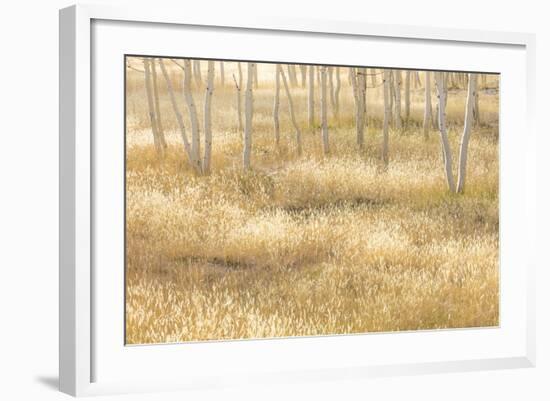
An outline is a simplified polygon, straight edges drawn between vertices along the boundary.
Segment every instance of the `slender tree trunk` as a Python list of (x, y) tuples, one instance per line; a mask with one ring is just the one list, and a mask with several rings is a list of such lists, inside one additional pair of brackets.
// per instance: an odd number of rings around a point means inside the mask
[(427, 141), (430, 126), (432, 123), (432, 115), (431, 92), (431, 76), (430, 78), (431, 72), (429, 71), (425, 71), (425, 104), (423, 126), (423, 131), (424, 137)]
[(161, 159), (164, 157), (164, 149), (161, 142), (159, 138), (158, 128), (155, 113), (155, 107), (153, 97), (153, 89), (152, 89), (150, 60), (144, 57), (143, 61), (144, 65), (145, 77), (145, 83), (148, 106), (150, 120), (154, 142), (155, 147), (158, 155)]
[(340, 73), (340, 67), (335, 67), (336, 84), (334, 92), (335, 102), (334, 108), (335, 114), (336, 119), (339, 119), (339, 115), (340, 103), (339, 99), (340, 97), (341, 82)]
[(383, 140), (382, 145), (381, 158), (385, 168), (387, 168), (389, 164), (389, 125), (391, 116), (390, 115), (391, 108), (390, 103), (390, 98), (392, 97), (390, 85), (391, 71), (385, 68), (383, 72), (384, 114), (383, 125)]
[(307, 70), (307, 66), (303, 64), (300, 65), (301, 80), (301, 84), (302, 88), (305, 88), (306, 86)]
[(167, 147), (161, 115), (160, 106), (158, 86), (156, 68), (156, 60), (151, 58), (151, 68), (153, 84), (154, 101), (155, 109), (155, 115), (156, 119), (159, 138), (160, 143), (163, 148), (164, 149), (168, 148)]
[(212, 96), (214, 89), (214, 61), (209, 60), (207, 70), (207, 84), (204, 103), (204, 147), (203, 170), (203, 174), (209, 174), (211, 166), (212, 141), (211, 104)]
[(240, 62), (238, 62), (238, 73), (237, 96), (237, 102), (238, 124), (238, 129), (242, 136), (243, 132), (242, 109), (242, 98), (241, 94), (243, 86), (243, 80), (242, 67)]
[(363, 137), (365, 132), (368, 128), (367, 123), (367, 68), (360, 68), (360, 89), (362, 109), (362, 116), (361, 114), (363, 125)]
[(225, 79), (224, 62), (222, 61), (220, 61), (220, 85), (222, 89), (225, 85)]
[(256, 64), (254, 65), (253, 74), (253, 81), (254, 89), (258, 89), (259, 82), (258, 73), (258, 65)]
[(395, 125), (397, 130), (402, 130), (401, 107), (401, 88), (402, 84), (401, 75), (401, 70), (394, 70), (393, 72), (395, 79), (394, 89), (395, 91)]
[(409, 71), (406, 71), (405, 80), (405, 118), (406, 122), (408, 122), (410, 118), (410, 87), (411, 75), (411, 71), (407, 70)]
[(464, 190), (466, 175), (467, 158), (469, 141), (473, 120), (473, 113), (477, 80), (477, 75), (470, 72), (468, 80), (468, 92), (466, 104), (464, 129), (461, 141), (459, 157), (458, 178), (456, 192), (461, 194)]
[(289, 77), (289, 81), (291, 86), (294, 87), (298, 86), (298, 82), (297, 78), (296, 67), (294, 64), (288, 64), (287, 67)]
[(245, 97), (245, 121), (243, 155), (243, 168), (246, 170), (250, 169), (251, 161), (252, 132), (253, 110), (253, 92), (255, 63), (247, 63), (247, 83)]
[(279, 116), (280, 94), (280, 77), (279, 68), (277, 65), (275, 75), (275, 92), (273, 110), (274, 127), (275, 141), (278, 146), (280, 142), (280, 127)]
[[(336, 117), (336, 111), (334, 87), (334, 78), (333, 80), (334, 72), (333, 67), (325, 67), (325, 75), (329, 74), (324, 78), (329, 81), (328, 82), (328, 89), (330, 97), (330, 102), (331, 110), (333, 114), (333, 117)], [(321, 71), (321, 74), (323, 74), (323, 71)]]
[(451, 192), (455, 192), (454, 176), (452, 170), (452, 156), (446, 128), (446, 112), (445, 114), (446, 97), (445, 80), (444, 73), (440, 72), (434, 72), (438, 97), (438, 114), (439, 128), (442, 146), (444, 162), (444, 166), (448, 187)]
[(361, 72), (361, 68), (351, 68), (350, 78), (352, 85), (352, 89), (354, 97), (355, 103), (355, 113), (356, 135), (356, 142), (359, 148), (362, 148), (364, 141), (364, 115), (363, 117), (364, 107), (363, 103), (364, 101), (363, 91), (362, 89), (363, 85), (362, 84), (364, 76)]
[(419, 71), (415, 71), (414, 78), (415, 76), (415, 88), (417, 88), (421, 87), (421, 84), (420, 75)]
[[(477, 89), (475, 92), (474, 102), (473, 119), (473, 121), (474, 125), (478, 126), (480, 123), (479, 101), (479, 94)], [(482, 77), (485, 75), (481, 75)]]
[(289, 107), (289, 111), (292, 123), (295, 129), (296, 141), (297, 151), (298, 155), (301, 155), (302, 151), (301, 132), (296, 120), (294, 108), (292, 99), (291, 95), (285, 74), (283, 68), (279, 65), (277, 65), (280, 75), (282, 79), (285, 90), (287, 96)]
[(201, 67), (200, 60), (194, 60), (193, 63), (193, 67), (194, 77), (197, 88), (198, 89), (202, 87), (202, 80)]
[(395, 81), (394, 77), (393, 70), (389, 70), (389, 88), (390, 92), (389, 93), (390, 113), (390, 122), (394, 122), (394, 110), (395, 90)]
[(167, 72), (162, 59), (159, 59), (159, 64), (164, 78), (166, 82), (167, 89), (169, 94), (172, 107), (177, 121), (184, 147), (185, 152), (189, 160), (189, 162), (193, 168), (197, 167), (193, 164), (193, 158), (190, 144), (187, 137), (183, 119), (182, 115), (177, 104), (172, 83), (170, 78)]
[(315, 95), (314, 91), (315, 83), (315, 68), (312, 64), (308, 68), (309, 77), (308, 75), (308, 126), (310, 130), (313, 130), (315, 125)]
[(191, 90), (191, 82), (192, 78), (191, 75), (192, 71), (191, 66), (191, 61), (188, 59), (184, 59), (184, 95), (190, 116), (192, 135), (191, 146), (193, 167), (197, 172), (202, 173), (202, 169), (200, 157), (200, 129), (194, 101)]
[(327, 70), (331, 67), (321, 67), (321, 118), (322, 134), (322, 138), (323, 150), (324, 154), (329, 154), (329, 138), (328, 134), (327, 111)]

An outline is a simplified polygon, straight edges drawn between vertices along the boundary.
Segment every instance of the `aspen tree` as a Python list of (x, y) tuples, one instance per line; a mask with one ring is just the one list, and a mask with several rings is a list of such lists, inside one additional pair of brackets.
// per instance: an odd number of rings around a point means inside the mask
[[(165, 137), (164, 130), (162, 123), (160, 107), (159, 95), (157, 78), (156, 67), (156, 61), (153, 57), (151, 60), (151, 66), (153, 89), (154, 98), (155, 114), (160, 144), (165, 150), (167, 147), (167, 145)], [(161, 61), (161, 59), (158, 60)]]
[(394, 75), (392, 70), (389, 70), (389, 94), (390, 114), (390, 122), (394, 121), (394, 112), (393, 114), (394, 108), (395, 90), (394, 79)]
[(315, 80), (315, 68), (312, 64), (308, 68), (308, 126), (310, 130), (314, 130), (315, 120), (315, 96), (314, 92)]
[(143, 61), (144, 65), (145, 79), (145, 83), (148, 106), (149, 112), (149, 116), (151, 125), (155, 148), (159, 157), (162, 158), (164, 157), (164, 149), (159, 138), (158, 129), (155, 113), (154, 109), (155, 109), (153, 97), (153, 92), (151, 80), (150, 60), (144, 57)]
[(394, 83), (395, 97), (395, 125), (397, 130), (402, 130), (401, 107), (401, 88), (402, 84), (401, 75), (401, 70), (394, 70), (393, 72), (395, 79)]
[(425, 71), (425, 107), (424, 112), (423, 129), (424, 139), (428, 139), (429, 128), (432, 123), (432, 115), (431, 92), (431, 80), (430, 75), (431, 75), (430, 71)]
[(250, 169), (251, 161), (252, 132), (253, 110), (253, 92), (255, 63), (247, 63), (247, 82), (245, 96), (245, 119), (243, 155), (243, 168), (246, 170)]
[(292, 64), (288, 64), (287, 67), (289, 79), (289, 82), (292, 87), (294, 87), (298, 86), (297, 75), (296, 70), (296, 66)]
[(440, 136), (442, 145), (444, 168), (448, 186), (451, 192), (455, 192), (454, 179), (452, 169), (452, 157), (446, 126), (446, 116), (445, 109), (447, 92), (445, 88), (445, 77), (443, 72), (434, 72), (437, 91), (438, 103), (438, 117)]
[(329, 154), (329, 139), (328, 135), (327, 112), (327, 71), (329, 68), (325, 67), (321, 67), (321, 114), (322, 138), (323, 150), (324, 154)]
[(383, 72), (384, 114), (383, 123), (383, 137), (381, 154), (381, 158), (385, 168), (387, 168), (389, 164), (389, 124), (391, 116), (390, 115), (391, 108), (390, 105), (390, 98), (392, 97), (390, 85), (391, 75), (391, 71), (385, 68)]
[(212, 143), (211, 101), (214, 89), (214, 61), (209, 60), (207, 64), (207, 81), (204, 105), (204, 154), (202, 170), (204, 174), (210, 174)]
[(243, 78), (241, 62), (238, 62), (238, 74), (239, 80), (238, 78), (237, 93), (237, 102), (238, 124), (238, 129), (241, 134), (241, 136), (243, 131), (242, 112), (242, 98), (241, 94), (243, 86)]
[[(324, 73), (329, 76), (324, 78), (326, 79), (324, 80), (328, 80), (328, 89), (330, 97), (330, 102), (332, 113), (335, 118), (336, 114), (335, 109), (336, 109), (335, 102), (334, 84), (333, 79), (334, 74), (333, 67), (325, 67), (325, 71)], [(321, 71), (321, 74), (323, 74), (323, 71)]]
[(335, 102), (335, 109), (334, 107), (335, 115), (336, 119), (339, 119), (340, 99), (341, 80), (340, 75), (340, 67), (336, 67), (335, 70), (336, 83), (334, 92)]
[(419, 71), (415, 71), (414, 78), (415, 76), (415, 88), (417, 88), (421, 87), (421, 84), (420, 75)]
[(279, 145), (280, 139), (280, 129), (279, 116), (280, 94), (280, 78), (279, 69), (276, 65), (275, 78), (275, 92), (273, 110), (274, 127), (275, 141), (277, 145)]
[(159, 59), (159, 63), (163, 76), (165, 80), (171, 103), (177, 121), (185, 152), (187, 156), (192, 167), (194, 168), (196, 167), (193, 163), (193, 158), (190, 144), (187, 137), (182, 115), (177, 104), (172, 83), (170, 78), (167, 72), (162, 59)]
[(241, 84), (238, 83), (236, 78), (234, 74), (232, 74), (232, 75), (236, 89), (236, 93), (237, 115), (238, 132), (242, 137), (242, 107), (241, 94), (242, 76), (241, 79)]
[(258, 89), (259, 82), (258, 75), (258, 67), (256, 63), (253, 70), (253, 81), (254, 89)]
[(377, 83), (376, 76), (377, 70), (373, 68), (371, 68), (370, 71), (371, 81), (371, 85), (373, 88), (376, 87)]
[(364, 99), (363, 94), (361, 77), (364, 77), (364, 75), (360, 73), (360, 69), (351, 67), (350, 70), (350, 77), (355, 103), (355, 113), (356, 135), (356, 142), (359, 148), (363, 147), (364, 139), (364, 119), (363, 114), (364, 108), (363, 103)]
[(193, 69), (194, 77), (197, 88), (198, 89), (202, 87), (202, 80), (201, 67), (200, 60), (194, 60), (193, 63)]
[(301, 155), (302, 151), (301, 132), (297, 123), (292, 99), (291, 95), (285, 74), (283, 68), (279, 65), (275, 66), (279, 71), (280, 76), (281, 76), (287, 97), (289, 106), (289, 110), (291, 121), (294, 127), (295, 131), (297, 151), (297, 155)]
[(306, 84), (307, 72), (307, 66), (303, 64), (300, 65), (301, 80), (301, 84), (302, 88), (305, 88)]
[(225, 79), (224, 62), (222, 61), (220, 61), (220, 86), (223, 88), (225, 84)]
[[(474, 102), (473, 119), (474, 125), (476, 125), (476, 126), (480, 124), (479, 103), (479, 94), (477, 90), (475, 92)], [(480, 75), (483, 77), (484, 75), (485, 74)]]
[(197, 172), (202, 173), (202, 169), (200, 157), (200, 129), (194, 101), (191, 90), (192, 71), (191, 66), (191, 61), (188, 59), (184, 59), (184, 82), (183, 87), (184, 95), (190, 116), (192, 136), (191, 139), (191, 143), (192, 163), (194, 168)]
[(363, 136), (367, 126), (367, 68), (360, 68), (360, 78), (359, 80), (360, 84), (361, 106), (362, 106), (361, 117), (363, 124)]
[(469, 140), (473, 121), (473, 114), (475, 97), (475, 93), (477, 90), (477, 75), (472, 73), (468, 74), (468, 92), (465, 110), (465, 119), (463, 133), (460, 146), (458, 174), (456, 192), (461, 194), (464, 190), (466, 175), (466, 170)]
[(406, 72), (405, 79), (405, 119), (408, 123), (408, 121), (410, 117), (410, 89), (411, 71), (407, 70)]

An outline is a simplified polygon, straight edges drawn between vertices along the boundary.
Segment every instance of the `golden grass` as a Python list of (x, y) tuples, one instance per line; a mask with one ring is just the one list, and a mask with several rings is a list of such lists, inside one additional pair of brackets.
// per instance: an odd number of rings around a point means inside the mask
[[(310, 133), (306, 129), (305, 89), (293, 88), (299, 121), (304, 128), (304, 154), (297, 158), (284, 94), (281, 98), (282, 144), (276, 149), (271, 128), (272, 87), (264, 81), (255, 95), (252, 171), (241, 171), (241, 138), (236, 129), (235, 93), (229, 78), (225, 88), (214, 91), (213, 106), (214, 138), (212, 174), (204, 177), (195, 176), (187, 164), (165, 88), (161, 85), (161, 105), (169, 146), (165, 160), (158, 161), (147, 120), (144, 94), (138, 73), (130, 72), (127, 101), (127, 259), (126, 340), (129, 344), (356, 333), (384, 331), (493, 326), (499, 323), (498, 226), (498, 95), (482, 93), (480, 101), (484, 124), (472, 133), (466, 193), (459, 196), (448, 194), (444, 178), (439, 139), (435, 130), (425, 142), (420, 131), (423, 97), (421, 88), (413, 92), (413, 109), (407, 130), (391, 133), (389, 170), (382, 170), (379, 161), (381, 104), (378, 90), (369, 91), (370, 126), (364, 150), (358, 151), (355, 146), (352, 99), (344, 73), (340, 121), (330, 120), (331, 156), (322, 156), (319, 132)], [(456, 158), (464, 106), (464, 91), (451, 91), (448, 106), (451, 144)], [(198, 105), (202, 101), (201, 92), (194, 92)]]

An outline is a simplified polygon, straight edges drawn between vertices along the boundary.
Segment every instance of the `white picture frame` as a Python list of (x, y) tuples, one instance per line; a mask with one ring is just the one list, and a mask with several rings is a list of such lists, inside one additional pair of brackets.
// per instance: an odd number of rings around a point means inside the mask
[[(60, 10), (60, 363), (60, 390), (74, 396), (99, 394), (205, 388), (254, 383), (274, 383), (458, 371), (530, 367), (535, 365), (534, 251), (535, 223), (536, 152), (534, 128), (534, 34), (490, 32), (390, 25), (376, 25), (358, 21), (322, 21), (250, 16), (237, 20), (226, 20), (204, 15), (187, 15), (184, 11), (150, 8), (79, 5)], [(477, 48), (481, 54), (488, 48), (502, 49), (503, 57), (513, 57), (518, 73), (510, 70), (510, 86), (504, 83), (501, 104), (503, 113), (513, 105), (522, 108), (518, 116), (503, 118), (504, 131), (510, 126), (523, 129), (525, 134), (521, 140), (510, 137), (502, 151), (501, 180), (504, 175), (509, 179), (500, 196), (509, 196), (511, 207), (501, 207), (501, 213), (518, 214), (503, 229), (502, 248), (514, 243), (515, 249), (506, 254), (521, 274), (502, 283), (501, 309), (506, 318), (498, 329), (451, 330), (442, 334), (431, 331), (412, 333), (322, 337), (318, 338), (222, 342), (199, 344), (187, 349), (189, 360), (203, 359), (209, 364), (217, 358), (228, 360), (237, 356), (250, 365), (261, 354), (270, 366), (256, 366), (253, 370), (227, 364), (209, 375), (205, 366), (180, 366), (186, 373), (185, 377), (165, 373), (174, 363), (174, 352), (180, 352), (181, 345), (131, 347), (131, 351), (125, 348), (120, 334), (123, 317), (116, 307), (110, 316), (94, 298), (95, 291), (100, 291), (109, 301), (120, 302), (118, 275), (106, 286), (108, 276), (94, 274), (94, 264), (107, 254), (95, 255), (94, 242), (100, 213), (96, 213), (96, 180), (99, 159), (107, 166), (117, 166), (116, 157), (94, 142), (93, 129), (104, 115), (93, 103), (92, 77), (102, 65), (94, 59), (104, 47), (117, 54), (128, 53), (121, 44), (131, 36), (136, 41), (141, 31), (152, 26), (161, 38), (178, 30), (193, 26), (208, 44), (208, 34), (235, 32), (241, 35), (263, 34), (275, 41), (278, 35), (295, 36), (305, 41), (332, 39), (381, 41), (436, 46), (442, 50), (452, 46), (455, 53)], [(421, 358), (422, 345), (433, 344), (437, 353), (437, 340), (443, 336), (458, 344), (452, 356)], [(157, 371), (133, 379), (115, 375), (123, 367), (135, 366), (141, 362)], [(366, 358), (360, 351), (346, 359), (337, 357), (342, 350), (367, 349), (367, 344), (381, 350), (379, 357)], [(404, 358), (391, 358), (384, 346), (411, 348), (412, 343), (417, 350)], [(395, 67), (419, 67), (418, 60), (409, 65), (397, 59), (386, 59), (383, 65), (400, 64)], [(493, 58), (482, 71), (499, 72), (497, 58)], [(305, 61), (312, 62), (315, 55), (313, 45), (311, 53), (298, 56), (289, 55), (285, 61), (297, 61), (293, 57), (309, 57)], [(517, 94), (514, 104), (508, 104), (506, 88), (515, 89)], [(97, 325), (113, 325), (113, 333), (98, 333)], [(449, 65), (431, 60), (426, 68), (443, 69)], [(513, 242), (514, 228), (521, 228), (523, 239)], [(138, 53), (158, 55), (144, 43)], [(160, 55), (174, 56), (168, 43)], [(103, 375), (101, 367), (112, 366), (111, 373)], [(471, 352), (466, 353), (460, 344), (471, 344)], [(521, 167), (511, 170), (511, 160), (516, 160)], [(304, 356), (319, 356), (303, 363)], [(455, 65), (455, 69), (468, 69), (466, 65)], [(258, 60), (268, 60), (266, 55), (257, 55)], [(493, 349), (482, 352), (490, 344), (495, 344)], [(218, 58), (231, 58), (228, 54), (220, 54)], [(235, 366), (238, 374), (229, 373)], [(104, 344), (115, 344), (116, 350)], [(295, 355), (296, 360), (282, 356)]]

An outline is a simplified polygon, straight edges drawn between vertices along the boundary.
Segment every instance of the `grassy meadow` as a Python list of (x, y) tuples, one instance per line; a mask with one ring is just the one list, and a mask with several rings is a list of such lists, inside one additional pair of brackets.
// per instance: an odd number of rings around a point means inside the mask
[[(411, 84), (411, 113), (402, 130), (390, 128), (389, 167), (385, 170), (379, 158), (382, 140), (383, 94), (380, 74), (375, 87), (367, 89), (368, 126), (363, 149), (356, 146), (354, 100), (346, 69), (341, 67), (340, 115), (336, 119), (329, 108), (330, 155), (323, 154), (320, 129), (307, 129), (307, 87), (290, 87), (298, 123), (302, 129), (303, 153), (298, 157), (285, 92), (281, 90), (281, 142), (276, 146), (273, 131), (274, 66), (258, 63), (259, 80), (254, 99), (251, 170), (242, 168), (242, 134), (238, 131), (235, 82), (236, 63), (225, 63), (225, 86), (221, 87), (218, 62), (212, 104), (212, 167), (210, 175), (196, 175), (188, 163), (163, 77), (159, 71), (158, 84), (162, 122), (168, 144), (164, 159), (158, 158), (153, 141), (141, 61), (135, 57), (126, 73), (126, 343), (133, 344), (361, 333), (370, 332), (494, 326), (499, 324), (499, 233), (498, 76), (479, 80), (480, 123), (474, 127), (470, 140), (465, 193), (452, 195), (446, 185), (439, 132), (433, 127), (426, 141), (423, 136), (424, 88)], [(466, 89), (450, 87), (446, 111), (455, 172), (464, 119)], [(182, 69), (165, 59), (189, 135), (189, 115), (182, 95)], [(194, 86), (192, 91), (202, 127), (204, 88)], [(434, 113), (437, 96), (432, 82)], [(319, 107), (316, 103), (316, 119), (319, 124)], [(247, 63), (241, 63), (245, 77)]]

